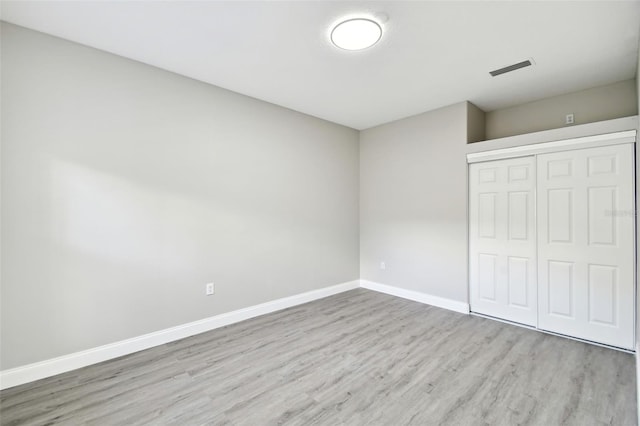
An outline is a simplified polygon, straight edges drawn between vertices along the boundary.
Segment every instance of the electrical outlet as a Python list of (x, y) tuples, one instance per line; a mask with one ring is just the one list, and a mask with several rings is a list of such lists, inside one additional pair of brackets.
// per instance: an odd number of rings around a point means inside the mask
[(385, 262), (380, 262), (380, 268), (381, 270), (385, 270), (386, 269), (386, 265)]
[(565, 117), (565, 124), (574, 124), (574, 115), (572, 112), (571, 114), (567, 114)]
[(206, 286), (206, 295), (213, 295), (215, 290), (214, 287), (214, 283), (207, 283)]

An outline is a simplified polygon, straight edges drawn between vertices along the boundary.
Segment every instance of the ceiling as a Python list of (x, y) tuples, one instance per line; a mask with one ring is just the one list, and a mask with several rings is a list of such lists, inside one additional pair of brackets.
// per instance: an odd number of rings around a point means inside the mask
[[(0, 6), (2, 20), (100, 49), (356, 129), (362, 129), (466, 100), (488, 111), (568, 92), (633, 78), (636, 73), (640, 24), (640, 1), (407, 1), (171, 1), (3, 1)], [(371, 48), (356, 52), (342, 51), (328, 41), (331, 26), (347, 17), (369, 16), (382, 23), (384, 32), (381, 41)], [(536, 65), (494, 78), (488, 71), (532, 58)]]

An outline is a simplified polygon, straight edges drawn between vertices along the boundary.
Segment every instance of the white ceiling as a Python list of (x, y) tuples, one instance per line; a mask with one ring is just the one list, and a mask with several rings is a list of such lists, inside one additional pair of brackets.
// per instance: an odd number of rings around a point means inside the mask
[[(98, 1), (2, 1), (1, 10), (3, 20), (117, 54), (305, 113), (358, 129), (363, 129), (468, 99), (487, 111), (559, 94), (632, 78), (636, 72), (640, 23), (640, 1), (440, 1), (257, 1)], [(331, 26), (345, 17), (364, 16), (383, 21), (384, 36), (377, 45), (364, 51), (348, 52), (335, 48), (328, 39)], [(528, 59), (535, 60), (535, 66), (494, 78), (489, 76), (488, 71)]]

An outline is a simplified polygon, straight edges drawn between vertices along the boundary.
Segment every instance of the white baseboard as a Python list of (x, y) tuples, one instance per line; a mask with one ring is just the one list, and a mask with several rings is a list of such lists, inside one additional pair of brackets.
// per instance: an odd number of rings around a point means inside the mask
[(360, 287), (462, 313), (469, 314), (469, 304), (396, 287), (364, 280), (356, 280), (341, 284), (271, 301), (196, 321), (90, 349), (11, 369), (0, 371), (0, 389), (5, 389), (59, 374), (147, 349), (218, 328), (252, 318), (323, 298)]
[(388, 285), (365, 280), (360, 280), (360, 287), (403, 298), (442, 308), (465, 314), (469, 314), (469, 304), (462, 302), (414, 291)]
[(108, 360), (174, 341), (245, 320), (319, 299), (360, 287), (360, 281), (357, 280), (275, 300), (166, 329), (94, 348), (31, 364), (11, 369), (0, 371), (0, 389), (5, 389)]

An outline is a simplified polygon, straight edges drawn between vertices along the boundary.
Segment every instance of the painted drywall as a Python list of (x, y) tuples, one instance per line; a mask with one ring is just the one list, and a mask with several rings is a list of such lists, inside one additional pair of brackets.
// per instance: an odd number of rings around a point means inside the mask
[[(358, 135), (356, 131), (103, 52), (5, 23), (2, 27), (2, 249), (1, 321), (3, 370), (126, 339), (271, 300), (358, 279)], [(215, 282), (215, 296), (205, 296), (205, 282)]]
[[(640, 200), (640, 152), (637, 143), (635, 147), (636, 151), (636, 223), (636, 283), (636, 345), (636, 395), (638, 400), (637, 404), (638, 416), (638, 423), (640, 423), (640, 292), (638, 289), (638, 283), (640, 275), (640, 251), (638, 248), (638, 241), (640, 241), (640, 215), (638, 211), (638, 200)], [(640, 43), (638, 49), (638, 62), (636, 70), (636, 87), (637, 93), (638, 111), (640, 111)], [(637, 131), (640, 136), (640, 124)]]
[(638, 114), (638, 97), (635, 79), (628, 80), (531, 102), (508, 108), (486, 112), (486, 139), (492, 139), (564, 127), (566, 114), (574, 113), (575, 124), (582, 124), (630, 116)]
[[(636, 143), (636, 237), (636, 264), (637, 268), (636, 279), (636, 289), (637, 303), (636, 316), (637, 322), (636, 333), (637, 351), (640, 347), (640, 292), (638, 289), (638, 277), (640, 277), (640, 250), (638, 247), (638, 241), (640, 241), (640, 214), (638, 214), (638, 204), (640, 201), (640, 150)], [(638, 63), (636, 73), (636, 83), (637, 95), (638, 109), (640, 112), (640, 44), (638, 50)], [(640, 366), (638, 363), (636, 367), (638, 370), (638, 388), (639, 386), (638, 396), (640, 399)], [(639, 423), (640, 421), (640, 401), (638, 405), (639, 413)], [(638, 128), (638, 135), (640, 135), (640, 125)], [(640, 351), (635, 354), (640, 357)]]
[(467, 143), (471, 143), (486, 140), (486, 113), (475, 105), (467, 101)]
[[(636, 327), (636, 394), (638, 400), (637, 404), (638, 414), (638, 423), (640, 423), (640, 313), (640, 292), (638, 289), (638, 283), (640, 275), (640, 251), (638, 247), (638, 241), (640, 241), (640, 215), (638, 211), (638, 200), (640, 200), (640, 151), (637, 144), (636, 145), (636, 218), (636, 265), (637, 269), (636, 274), (636, 317), (637, 322)], [(640, 43), (638, 49), (638, 62), (636, 70), (636, 82), (638, 109), (640, 112)], [(640, 124), (637, 131), (640, 136)]]
[(360, 137), (360, 243), (361, 279), (467, 303), (467, 230), (466, 207), (467, 180), (465, 154), (467, 138), (467, 123), (468, 105), (464, 102), (362, 131)]

